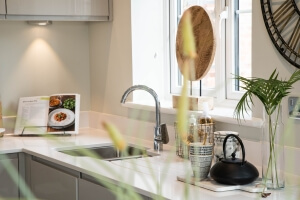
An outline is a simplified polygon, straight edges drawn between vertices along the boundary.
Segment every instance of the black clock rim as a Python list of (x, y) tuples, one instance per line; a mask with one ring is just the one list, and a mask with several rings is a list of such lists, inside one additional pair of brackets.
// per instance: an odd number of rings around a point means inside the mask
[[(268, 12), (272, 13), (271, 10), (270, 0), (260, 0), (261, 4), (261, 8), (265, 25), (268, 33), (271, 39), (273, 44), (281, 55), (291, 64), (297, 68), (299, 68), (300, 70), (300, 63), (298, 63), (293, 60), (284, 53), (281, 48), (277, 43), (271, 32), (270, 27), (268, 24), (268, 20), (266, 14)], [(285, 41), (280, 34), (274, 22), (273, 17), (270, 13), (270, 15), (271, 21), (277, 35), (285, 46), (289, 48)], [(296, 0), (291, 0), (293, 4), (293, 6), (297, 13), (300, 19), (300, 12), (295, 1)], [(300, 59), (300, 54), (299, 54), (295, 52), (295, 55), (299, 55), (296, 57)], [(265, 9), (265, 5), (267, 5), (269, 11), (266, 11)]]

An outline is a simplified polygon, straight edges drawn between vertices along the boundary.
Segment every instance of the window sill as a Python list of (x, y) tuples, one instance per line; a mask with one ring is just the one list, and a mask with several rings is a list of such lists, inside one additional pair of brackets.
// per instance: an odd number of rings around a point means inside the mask
[[(234, 124), (239, 124), (239, 125), (252, 127), (261, 128), (263, 123), (263, 120), (259, 118), (255, 118), (250, 116), (245, 116), (245, 119), (242, 119), (240, 123), (238, 122), (236, 118), (233, 117), (234, 110), (236, 102), (227, 100), (228, 101), (222, 102), (222, 105), (215, 105), (213, 110), (209, 111), (210, 116), (216, 121), (225, 123)], [(141, 102), (127, 102), (122, 106), (129, 108), (145, 110), (150, 111), (155, 111), (155, 106), (153, 102), (148, 102), (145, 101)], [(161, 102), (161, 110), (160, 108), (161, 113), (170, 114), (177, 114), (177, 109), (172, 108), (172, 102)], [(189, 111), (190, 114), (194, 114), (198, 116), (202, 114), (202, 111)]]

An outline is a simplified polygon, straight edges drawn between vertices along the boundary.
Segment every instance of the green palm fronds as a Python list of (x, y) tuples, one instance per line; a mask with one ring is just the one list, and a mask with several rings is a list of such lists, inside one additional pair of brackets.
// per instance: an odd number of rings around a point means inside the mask
[(292, 85), (296, 82), (300, 80), (300, 70), (296, 70), (287, 81), (278, 79), (279, 72), (275, 69), (272, 73), (269, 79), (257, 78), (245, 78), (241, 76), (235, 76), (234, 78), (238, 80), (244, 85), (239, 87), (246, 91), (238, 103), (236, 107), (234, 112), (234, 116), (240, 121), (241, 118), (244, 118), (244, 114), (247, 113), (247, 109), (251, 109), (251, 103), (253, 106), (253, 96), (256, 96), (262, 103), (264, 107), (266, 112), (269, 116), (275, 111), (277, 107), (281, 102), (283, 98), (287, 96), (291, 92), (288, 90), (292, 89)]

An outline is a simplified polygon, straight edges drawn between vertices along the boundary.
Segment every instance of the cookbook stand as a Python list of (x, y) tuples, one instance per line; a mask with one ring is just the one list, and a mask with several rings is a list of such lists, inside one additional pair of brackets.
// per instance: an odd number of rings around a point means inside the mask
[[(49, 135), (54, 136), (69, 136), (72, 134), (66, 133), (66, 128), (68, 127), (60, 126), (52, 126), (50, 127), (59, 128), (60, 130), (60, 132), (45, 132), (44, 129), (47, 129), (48, 126), (24, 126), (24, 127), (20, 135), (21, 136), (44, 136)], [(31, 133), (26, 133), (26, 129), (36, 129), (36, 131), (30, 130), (29, 132)], [(43, 129), (44, 130), (39, 130), (39, 129)], [(37, 133), (32, 133), (32, 132), (36, 132)]]

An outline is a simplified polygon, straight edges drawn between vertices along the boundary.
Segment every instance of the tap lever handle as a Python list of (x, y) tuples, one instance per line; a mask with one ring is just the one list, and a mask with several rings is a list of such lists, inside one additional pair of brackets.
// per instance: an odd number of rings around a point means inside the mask
[(161, 131), (161, 135), (163, 144), (167, 144), (169, 141), (169, 137), (167, 128), (166, 124), (161, 124), (160, 127)]

